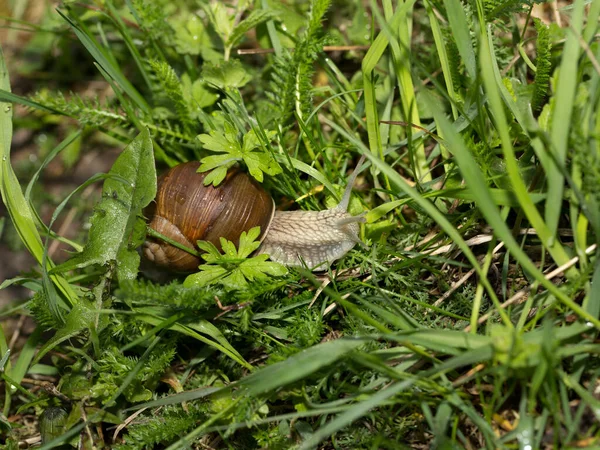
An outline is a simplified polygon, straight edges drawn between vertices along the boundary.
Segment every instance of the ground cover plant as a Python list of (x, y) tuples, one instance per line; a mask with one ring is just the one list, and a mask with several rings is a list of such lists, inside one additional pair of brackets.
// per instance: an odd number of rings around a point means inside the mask
[[(0, 315), (0, 443), (3, 448), (226, 448), (234, 449), (579, 448), (599, 445), (600, 209), (600, 49), (597, 42), (600, 1), (462, 0), (388, 1), (337, 0), (287, 1), (100, 0), (64, 3), (15, 1), (6, 6), (0, 65), (0, 189), (4, 206), (0, 232), (4, 260), (20, 252), (32, 255), (32, 266), (1, 282), (4, 291), (23, 285)], [(280, 209), (324, 210), (338, 203), (355, 166), (359, 170), (348, 212), (364, 216), (359, 245), (325, 271), (282, 266), (254, 254), (258, 229), (219, 249), (201, 241), (198, 252), (206, 255), (195, 274), (167, 274), (141, 259), (139, 249), (149, 233), (146, 208), (156, 196), (156, 175), (184, 161), (200, 161), (210, 183), (217, 185), (236, 166), (264, 185)], [(81, 174), (94, 151), (102, 162), (75, 184), (55, 192), (48, 178), (56, 168)], [(32, 130), (26, 158), (16, 159), (23, 130)], [(35, 21), (27, 17), (34, 3), (41, 13)]]

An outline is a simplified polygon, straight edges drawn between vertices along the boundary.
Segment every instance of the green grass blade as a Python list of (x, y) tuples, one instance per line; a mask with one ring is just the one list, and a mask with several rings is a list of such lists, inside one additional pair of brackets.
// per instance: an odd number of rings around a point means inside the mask
[[(485, 288), (495, 305), (499, 307), (500, 303), (493, 289), (482, 270), (482, 268), (475, 256), (460, 234), (443, 213), (436, 208), (435, 205), (421, 195), (400, 176), (397, 171), (383, 161), (371, 155), (360, 140), (349, 134), (335, 123), (325, 119), (326, 123), (351, 142), (365, 154), (377, 168), (388, 177), (390, 181), (415, 202), (431, 217), (435, 220), (444, 231), (461, 250), (480, 276)], [(511, 326), (510, 318), (502, 308), (498, 308), (498, 311), (506, 325)], [(480, 183), (469, 184), (474, 191), (482, 187)], [(483, 180), (480, 181), (485, 187), (487, 193), (487, 186)], [(490, 206), (493, 206), (493, 201), (489, 199)]]
[(583, 16), (585, 4), (584, 0), (576, 0), (570, 23), (571, 30), (567, 35), (567, 39), (564, 46), (555, 95), (555, 102), (552, 111), (550, 136), (552, 144), (551, 152), (554, 156), (553, 162), (548, 169), (547, 175), (548, 195), (546, 200), (545, 217), (547, 226), (552, 236), (556, 235), (563, 200), (564, 184), (564, 177), (556, 164), (565, 165), (573, 109), (578, 81), (578, 61), (581, 49), (578, 37), (581, 33), (583, 21)]
[(478, 207), (497, 237), (503, 241), (513, 256), (520, 264), (528, 272), (566, 306), (572, 310), (582, 318), (589, 321), (600, 328), (600, 320), (592, 316), (577, 304), (573, 300), (550, 281), (546, 279), (544, 275), (529, 258), (514, 238), (511, 231), (503, 220), (490, 195), (483, 175), (469, 150), (465, 145), (460, 135), (455, 131), (450, 123), (431, 101), (430, 107), (434, 113), (436, 120), (446, 137), (450, 150), (455, 156), (466, 183), (472, 188), (477, 197)]
[(150, 113), (150, 108), (148, 104), (138, 91), (133, 86), (127, 79), (118, 66), (114, 64), (108, 54), (91, 34), (80, 23), (58, 10), (58, 12), (67, 22), (73, 30), (78, 38), (92, 56), (97, 62), (119, 85), (136, 104), (140, 109), (146, 113)]
[[(481, 63), (482, 75), (494, 121), (500, 137), (507, 172), (516, 196), (524, 213), (531, 224), (536, 230), (543, 244), (548, 250), (555, 262), (559, 265), (565, 264), (570, 258), (559, 241), (555, 240), (555, 235), (544, 221), (536, 207), (526, 185), (522, 179), (510, 135), (508, 123), (500, 97), (499, 92), (504, 93), (505, 102), (509, 95), (501, 80), (493, 48), (491, 30), (486, 34), (482, 33), (481, 56)], [(576, 275), (576, 269), (572, 268), (566, 273), (571, 276)], [(559, 208), (560, 201), (553, 206)], [(514, 106), (511, 99), (508, 104)], [(548, 203), (548, 197), (546, 197), (546, 206)], [(515, 108), (510, 110), (515, 112)]]
[(444, 0), (444, 3), (450, 27), (453, 35), (460, 55), (463, 60), (467, 72), (471, 80), (475, 80), (477, 76), (476, 63), (476, 59), (470, 32), (470, 28), (467, 21), (464, 8), (460, 0)]
[(364, 344), (364, 340), (343, 338), (319, 344), (290, 357), (284, 361), (265, 367), (241, 380), (240, 385), (245, 396), (252, 396), (274, 390), (310, 375), (319, 370), (336, 362), (350, 352)]
[[(446, 91), (450, 94), (450, 98), (453, 99), (457, 96), (452, 78), (450, 64), (446, 47), (438, 19), (429, 0), (424, 1), (430, 23), (438, 57), (439, 58), (446, 87)], [(452, 100), (451, 105), (453, 117), (456, 121), (458, 117), (458, 113), (455, 102)]]
[[(35, 214), (32, 212), (14, 172), (10, 164), (10, 148), (12, 136), (12, 104), (0, 102), (0, 194), (20, 238), (35, 259), (42, 265), (44, 250), (41, 238), (36, 227)], [(50, 278), (62, 293), (65, 301), (72, 307), (77, 301), (77, 297), (68, 282), (62, 277), (54, 275)], [(9, 78), (1, 48), (0, 49), (0, 89), (10, 93)], [(54, 267), (52, 263), (48, 262), (48, 269)]]

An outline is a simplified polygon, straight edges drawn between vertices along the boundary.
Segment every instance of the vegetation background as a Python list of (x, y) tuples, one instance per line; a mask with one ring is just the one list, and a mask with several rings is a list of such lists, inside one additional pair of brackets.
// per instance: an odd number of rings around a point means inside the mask
[[(375, 449), (386, 448), (587, 448), (599, 444), (600, 208), (600, 49), (597, 42), (600, 1), (456, 0), (348, 0), (276, 1), (143, 0), (51, 1), (10, 0), (1, 4), (0, 55), (0, 305), (0, 445), (4, 448), (226, 448)], [(159, 280), (137, 255), (146, 230), (142, 209), (154, 198), (157, 173), (186, 160), (201, 160), (216, 179), (236, 163), (265, 185), (281, 209), (319, 210), (335, 204), (360, 156), (366, 155), (349, 210), (367, 218), (360, 235), (368, 248), (357, 247), (325, 273), (263, 265), (242, 248), (252, 246), (251, 238), (230, 254), (209, 256), (196, 274)]]

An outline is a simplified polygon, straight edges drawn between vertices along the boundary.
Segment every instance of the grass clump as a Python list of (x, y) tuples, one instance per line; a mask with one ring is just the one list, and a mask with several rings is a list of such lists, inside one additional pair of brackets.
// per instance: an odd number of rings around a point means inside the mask
[[(600, 159), (597, 132), (600, 79), (597, 34), (600, 1), (559, 3), (560, 24), (541, 1), (456, 0), (370, 4), (357, 1), (252, 2), (108, 0), (96, 5), (66, 2), (36, 25), (20, 19), (15, 6), (8, 28), (28, 27), (29, 51), (38, 56), (39, 66), (15, 65), (8, 53), (0, 58), (0, 189), (9, 220), (0, 220), (0, 238), (34, 257), (34, 267), (0, 286), (23, 285), (32, 293), (6, 307), (0, 332), (1, 444), (6, 449), (41, 442), (42, 448), (291, 448), (561, 448), (599, 445), (598, 332), (600, 325)], [(207, 253), (197, 272), (187, 277), (158, 272), (141, 259), (138, 251), (146, 237), (146, 214), (156, 194), (157, 174), (184, 161), (201, 161), (209, 184), (218, 185), (235, 165), (266, 187), (280, 209), (322, 210), (337, 203), (351, 171), (364, 154), (366, 161), (355, 186), (349, 212), (366, 217), (359, 237), (364, 241), (326, 271), (285, 268), (254, 254), (259, 230), (251, 230), (238, 242), (223, 241), (221, 249), (202, 241), (197, 249)], [(53, 165), (84, 162), (88, 146), (118, 146), (119, 156), (103, 174), (83, 177), (48, 208), (41, 201)], [(49, 149), (30, 147), (29, 185), (10, 152), (13, 134), (28, 129), (54, 134), (56, 145)], [(72, 235), (60, 224), (78, 211), (90, 215)], [(42, 32), (52, 37), (51, 45), (39, 39)], [(51, 250), (59, 243), (71, 253)]]

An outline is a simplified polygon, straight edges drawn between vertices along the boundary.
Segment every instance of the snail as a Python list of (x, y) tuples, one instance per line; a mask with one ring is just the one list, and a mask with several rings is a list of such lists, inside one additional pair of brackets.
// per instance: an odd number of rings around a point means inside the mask
[[(220, 238), (222, 237), (239, 245), (239, 234), (256, 226), (261, 226), (261, 244), (255, 254), (268, 254), (271, 260), (289, 266), (304, 266), (316, 270), (325, 270), (336, 260), (341, 258), (358, 243), (364, 245), (358, 236), (360, 222), (366, 221), (362, 215), (352, 216), (347, 211), (353, 185), (363, 160), (362, 158), (349, 180), (341, 202), (333, 208), (320, 211), (275, 211), (274, 199), (252, 178), (238, 169), (230, 170), (222, 183), (217, 187), (203, 185), (206, 173), (198, 173), (199, 162), (189, 162), (177, 165), (158, 179), (157, 194), (155, 201), (145, 213), (149, 218), (149, 228), (191, 249), (196, 249), (196, 240), (207, 240), (220, 249)], [(201, 263), (199, 258), (160, 239), (148, 237), (143, 246), (143, 252), (146, 258), (158, 265), (177, 272), (193, 272)]]

